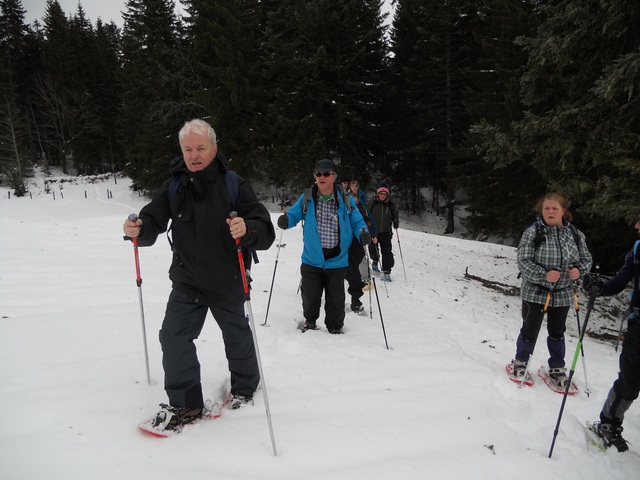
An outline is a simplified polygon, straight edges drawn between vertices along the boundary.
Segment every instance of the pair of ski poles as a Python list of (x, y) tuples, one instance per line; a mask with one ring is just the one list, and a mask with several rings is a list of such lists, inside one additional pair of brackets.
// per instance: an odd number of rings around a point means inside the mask
[[(272, 422), (267, 392), (257, 338), (250, 298), (250, 291), (241, 247), (239, 237), (235, 241), (242, 278), (246, 312), (249, 319), (254, 345), (262, 387), (268, 423), (274, 456), (277, 456), (277, 451)], [(136, 273), (136, 282), (138, 289), (141, 317), (143, 337), (146, 369), (148, 384), (151, 385), (148, 353), (144, 312), (142, 293), (142, 280), (140, 272), (140, 266), (138, 250), (138, 241), (137, 237), (132, 238), (125, 236), (124, 240), (132, 240), (134, 247), (134, 254)], [(129, 214), (128, 220), (135, 222), (137, 219), (137, 214)], [(229, 217), (233, 218), (237, 216), (237, 212), (231, 212)]]

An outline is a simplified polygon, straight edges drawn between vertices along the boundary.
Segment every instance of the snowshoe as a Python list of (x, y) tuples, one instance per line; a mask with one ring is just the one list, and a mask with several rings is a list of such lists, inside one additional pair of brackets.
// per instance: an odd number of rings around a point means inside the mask
[[(564, 394), (569, 380), (565, 372), (565, 368), (552, 368), (548, 369), (542, 365), (538, 371), (538, 376), (543, 379), (549, 388), (555, 392), (560, 394)], [(579, 391), (575, 383), (571, 382), (567, 395), (576, 395)]]
[(622, 426), (616, 426), (610, 423), (594, 422), (595, 423), (586, 422), (586, 428), (592, 432), (605, 448), (609, 448), (614, 445), (618, 452), (623, 452), (628, 451), (628, 442), (623, 438), (621, 434), (623, 430)]
[(526, 370), (526, 362), (521, 361), (517, 360), (513, 360), (512, 362), (506, 365), (506, 372), (510, 379), (514, 382), (520, 385), (529, 386), (533, 386), (534, 384), (533, 378), (531, 376)]

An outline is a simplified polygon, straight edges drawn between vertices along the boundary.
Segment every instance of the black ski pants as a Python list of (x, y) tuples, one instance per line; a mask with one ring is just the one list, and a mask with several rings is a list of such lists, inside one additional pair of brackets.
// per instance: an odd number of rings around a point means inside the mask
[[(522, 313), (523, 323), (516, 344), (516, 359), (527, 362), (534, 349), (535, 345), (545, 315), (544, 306), (545, 305), (526, 301), (522, 301)], [(548, 333), (547, 342), (548, 349), (550, 356), (548, 360), (548, 364), (550, 368), (565, 367), (565, 344), (564, 333), (566, 329), (566, 321), (570, 306), (563, 306), (561, 307), (548, 307), (546, 312), (547, 316), (547, 329)]]
[(325, 295), (325, 324), (328, 329), (339, 329), (343, 327), (345, 314), (345, 291), (344, 282), (347, 268), (323, 269), (311, 266), (303, 263), (300, 268), (302, 277), (301, 292), (304, 318), (308, 322), (316, 322), (319, 317), (323, 290)]
[(197, 408), (203, 406), (200, 366), (194, 342), (199, 336), (209, 309), (221, 329), (231, 378), (231, 392), (251, 397), (258, 386), (260, 377), (253, 339), (248, 320), (244, 312), (244, 301), (239, 301), (228, 305), (208, 307), (194, 302), (189, 296), (174, 290), (170, 294), (162, 327), (159, 335), (163, 353), (163, 365), (165, 376), (165, 388), (171, 406)]
[[(395, 264), (394, 256), (392, 252), (392, 232), (378, 232), (377, 241), (377, 245), (372, 242), (369, 245), (369, 251), (370, 257), (373, 262), (378, 262), (382, 256), (381, 271), (390, 273)], [(378, 247), (380, 250), (380, 256), (378, 252)]]

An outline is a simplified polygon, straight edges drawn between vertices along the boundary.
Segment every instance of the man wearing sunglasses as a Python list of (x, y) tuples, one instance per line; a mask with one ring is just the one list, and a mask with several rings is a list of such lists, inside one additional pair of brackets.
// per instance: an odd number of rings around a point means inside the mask
[(344, 283), (348, 262), (348, 251), (354, 235), (364, 247), (370, 243), (371, 238), (364, 220), (351, 197), (345, 194), (341, 185), (336, 185), (337, 167), (332, 160), (324, 159), (317, 162), (314, 170), (315, 184), (312, 188), (305, 191), (287, 213), (278, 218), (278, 227), (282, 229), (292, 228), (303, 220), (303, 246), (301, 272), (302, 279), (301, 287), (304, 321), (303, 331), (317, 329), (316, 322), (319, 317), (323, 290), (325, 295), (325, 324), (329, 332), (335, 334), (342, 333), (345, 314), (345, 294)]

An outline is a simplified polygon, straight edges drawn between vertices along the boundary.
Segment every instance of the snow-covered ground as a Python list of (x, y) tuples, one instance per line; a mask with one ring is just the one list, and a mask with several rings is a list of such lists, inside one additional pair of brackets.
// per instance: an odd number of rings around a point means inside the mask
[[(373, 318), (369, 317), (369, 297), (365, 295), (366, 314), (347, 313), (344, 335), (331, 335), (324, 331), (302, 333), (295, 327), (302, 318), (298, 288), (302, 232), (296, 228), (283, 233), (267, 327), (256, 326), (278, 454), (273, 455), (262, 392), (257, 392), (255, 406), (224, 414), (220, 420), (198, 424), (181, 436), (161, 440), (141, 433), (135, 425), (154, 413), (166, 398), (162, 386), (161, 352), (157, 336), (170, 286), (167, 276), (170, 254), (166, 240), (139, 251), (152, 385), (147, 384), (132, 243), (122, 241), (121, 226), (127, 214), (138, 211), (147, 201), (128, 189), (128, 179), (91, 181), (86, 177), (51, 188), (56, 195), (44, 193), (41, 178), (29, 187), (33, 197), (16, 198), (0, 188), (0, 474), (6, 480), (194, 479), (417, 479), (633, 479), (640, 470), (640, 404), (630, 408), (624, 427), (631, 451), (602, 453), (587, 443), (581, 423), (596, 418), (617, 371), (617, 356), (611, 344), (584, 339), (590, 398), (583, 393), (567, 400), (552, 459), (548, 455), (562, 399), (536, 378), (535, 387), (520, 389), (505, 377), (504, 367), (511, 359), (520, 322), (518, 297), (505, 296), (463, 276), (467, 266), (470, 273), (508, 285), (517, 285), (515, 248), (399, 229), (407, 283), (395, 239), (396, 265), (390, 285), (378, 284), (378, 296), (390, 349), (386, 348), (375, 292), (371, 297)], [(219, 329), (210, 316), (198, 344), (206, 394), (214, 399), (229, 380)], [(257, 325), (263, 324), (278, 249), (274, 245), (253, 269), (252, 307)], [(576, 347), (574, 314), (568, 320), (567, 362), (571, 364)], [(532, 361), (536, 368), (547, 360), (545, 341), (541, 341)], [(581, 360), (574, 377), (582, 390), (586, 384)], [(603, 324), (599, 314), (592, 315), (593, 327)], [(271, 204), (274, 222), (279, 210)]]

